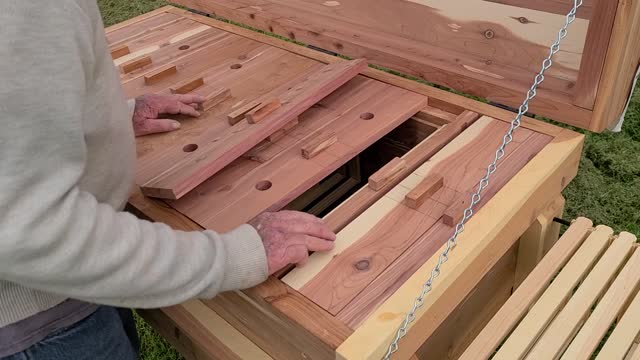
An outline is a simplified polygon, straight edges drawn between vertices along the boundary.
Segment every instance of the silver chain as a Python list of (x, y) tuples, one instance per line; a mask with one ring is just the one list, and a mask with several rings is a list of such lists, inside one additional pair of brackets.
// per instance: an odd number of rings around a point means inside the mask
[(582, 5), (582, 0), (574, 0), (574, 5), (570, 12), (565, 16), (565, 24), (559, 31), (555, 42), (550, 47), (548, 56), (542, 63), (541, 71), (535, 76), (533, 84), (527, 92), (525, 99), (519, 108), (517, 114), (510, 124), (509, 130), (503, 137), (502, 144), (495, 153), (495, 157), (492, 163), (488, 165), (485, 176), (480, 181), (476, 192), (472, 195), (469, 207), (464, 210), (463, 217), (459, 223), (455, 226), (455, 232), (447, 241), (445, 250), (440, 254), (437, 265), (432, 269), (430, 277), (423, 285), (421, 292), (415, 300), (412, 308), (406, 315), (393, 340), (389, 345), (388, 349), (383, 359), (388, 360), (399, 349), (398, 342), (406, 335), (408, 326), (415, 320), (415, 314), (424, 304), (424, 297), (431, 291), (433, 281), (440, 275), (441, 267), (448, 259), (449, 252), (457, 245), (457, 236), (464, 231), (464, 225), (473, 216), (473, 207), (481, 201), (481, 193), (489, 184), (489, 178), (497, 169), (497, 164), (505, 155), (505, 148), (513, 139), (513, 132), (520, 127), (522, 116), (528, 112), (529, 106), (529, 102), (536, 97), (538, 87), (545, 79), (544, 74), (552, 65), (552, 58), (560, 49), (560, 43), (567, 35), (569, 25), (575, 21), (577, 9)]

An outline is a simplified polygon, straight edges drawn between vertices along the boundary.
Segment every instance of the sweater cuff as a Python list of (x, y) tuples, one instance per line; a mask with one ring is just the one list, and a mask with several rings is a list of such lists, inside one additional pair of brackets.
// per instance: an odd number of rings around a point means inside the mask
[(225, 267), (224, 272), (225, 276), (221, 287), (221, 291), (226, 291), (250, 288), (263, 282), (268, 278), (268, 266), (266, 252), (260, 236), (253, 226), (244, 224), (229, 232), (221, 235), (226, 251)]
[(127, 103), (129, 112), (129, 118), (132, 119), (133, 117), (134, 112), (135, 108), (136, 100), (134, 99), (130, 99), (126, 101), (128, 102)]

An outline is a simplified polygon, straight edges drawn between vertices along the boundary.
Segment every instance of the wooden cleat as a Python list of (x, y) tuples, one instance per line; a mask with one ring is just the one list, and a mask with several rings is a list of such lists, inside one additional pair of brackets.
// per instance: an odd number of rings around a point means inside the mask
[(174, 86), (170, 88), (171, 93), (176, 94), (185, 94), (190, 92), (199, 87), (204, 85), (204, 81), (202, 77), (197, 78), (185, 81)]
[(405, 169), (407, 165), (404, 159), (396, 157), (389, 162), (375, 173), (369, 177), (368, 182), (369, 187), (374, 190), (378, 191), (382, 188), (401, 171)]
[(206, 96), (206, 100), (200, 105), (200, 111), (207, 111), (212, 108), (219, 104), (228, 98), (231, 94), (229, 88), (220, 88), (215, 90)]
[(279, 99), (273, 99), (269, 101), (262, 103), (258, 106), (246, 113), (245, 117), (250, 124), (254, 124), (262, 120), (268, 115), (280, 107), (281, 103)]
[(433, 195), (444, 186), (444, 178), (440, 175), (432, 174), (423, 179), (418, 185), (405, 196), (405, 204), (409, 207), (413, 209), (418, 209), (425, 201)]
[(114, 47), (110, 49), (111, 56), (113, 60), (117, 59), (126, 55), (130, 54), (130, 50), (128, 46), (126, 45), (120, 45)]
[(153, 85), (170, 76), (177, 73), (177, 69), (175, 65), (166, 65), (152, 72), (145, 75), (144, 78), (146, 85)]
[(305, 159), (311, 159), (337, 142), (338, 139), (336, 133), (331, 133), (324, 136), (319, 136), (310, 142), (301, 149), (302, 155)]
[(261, 102), (257, 101), (252, 101), (235, 110), (227, 115), (229, 122), (230, 125), (234, 125), (241, 121), (245, 116), (245, 114), (255, 108), (261, 104)]
[(152, 61), (151, 57), (147, 55), (148, 56), (145, 56), (130, 60), (120, 65), (120, 68), (123, 73), (126, 74), (146, 66), (151, 65)]

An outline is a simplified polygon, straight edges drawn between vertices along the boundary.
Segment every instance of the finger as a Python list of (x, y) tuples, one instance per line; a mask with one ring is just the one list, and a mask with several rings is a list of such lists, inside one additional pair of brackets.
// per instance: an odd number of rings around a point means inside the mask
[(175, 100), (180, 102), (184, 104), (198, 104), (202, 103), (207, 99), (203, 96), (194, 94), (175, 94), (173, 98)]
[(165, 108), (161, 113), (174, 114), (181, 114), (196, 117), (200, 116), (200, 113), (194, 108), (184, 103), (177, 101), (170, 101)]
[(304, 220), (279, 219), (278, 221), (274, 223), (274, 227), (283, 232), (291, 234), (300, 234), (312, 236), (330, 241), (334, 241), (336, 236), (324, 223), (313, 222)]
[(297, 245), (288, 245), (286, 252), (287, 262), (293, 264), (307, 264), (309, 255), (307, 248), (304, 244), (305, 243), (301, 243)]
[(323, 223), (323, 220), (313, 215), (304, 212), (298, 211), (287, 210), (283, 210), (278, 213), (284, 216), (288, 217), (292, 219), (298, 219), (313, 222)]
[(311, 236), (305, 235), (305, 244), (308, 251), (329, 251), (333, 249), (335, 245), (335, 241), (328, 241), (324, 239)]
[(137, 124), (134, 128), (135, 134), (137, 136), (141, 136), (172, 131), (179, 129), (181, 127), (180, 123), (174, 120), (168, 119), (148, 119), (141, 124)]

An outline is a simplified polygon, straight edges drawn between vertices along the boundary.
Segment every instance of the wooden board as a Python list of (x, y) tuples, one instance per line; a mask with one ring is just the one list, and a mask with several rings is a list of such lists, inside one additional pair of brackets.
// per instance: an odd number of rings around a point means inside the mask
[(171, 199), (178, 199), (247, 151), (294, 119), (318, 101), (325, 97), (354, 77), (367, 65), (365, 60), (330, 65), (304, 76), (295, 87), (280, 96), (285, 105), (268, 114), (267, 118), (255, 124), (241, 123), (235, 125), (223, 134), (207, 132), (201, 136), (194, 143), (200, 148), (192, 153), (184, 153), (182, 145), (167, 149), (153, 158), (147, 159), (144, 167), (139, 173), (143, 194), (150, 196)]

